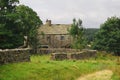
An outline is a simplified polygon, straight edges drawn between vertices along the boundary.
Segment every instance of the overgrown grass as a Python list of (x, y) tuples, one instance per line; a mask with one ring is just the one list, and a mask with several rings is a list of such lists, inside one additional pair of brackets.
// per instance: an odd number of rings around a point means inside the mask
[(31, 56), (31, 62), (26, 62), (18, 63), (8, 64), (0, 66), (0, 80), (74, 80), (79, 77), (86, 74), (101, 70), (105, 69), (109, 69), (113, 71), (114, 73), (114, 75), (112, 77), (113, 80), (120, 80), (120, 65), (116, 63), (116, 58), (111, 56), (99, 55), (95, 61), (95, 59), (85, 60), (72, 60), (56, 61), (50, 60), (50, 55), (46, 55), (42, 56)]

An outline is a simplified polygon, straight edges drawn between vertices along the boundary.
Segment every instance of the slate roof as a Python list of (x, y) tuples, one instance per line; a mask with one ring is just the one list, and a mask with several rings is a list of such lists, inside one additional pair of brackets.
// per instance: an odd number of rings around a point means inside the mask
[(38, 34), (41, 34), (43, 32), (45, 34), (68, 34), (69, 32), (68, 31), (71, 27), (71, 25), (69, 24), (53, 24), (50, 26), (46, 25), (42, 25), (38, 30)]

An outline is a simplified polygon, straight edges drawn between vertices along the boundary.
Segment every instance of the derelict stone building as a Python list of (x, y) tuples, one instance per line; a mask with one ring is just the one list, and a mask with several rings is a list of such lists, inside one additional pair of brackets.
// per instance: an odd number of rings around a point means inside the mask
[(47, 20), (46, 23), (47, 24), (42, 25), (38, 30), (38, 32), (39, 36), (38, 36), (41, 46), (43, 45), (47, 46), (51, 48), (69, 48), (72, 42), (72, 39), (73, 41), (71, 34), (70, 36), (68, 31), (71, 27), (71, 25), (69, 24), (51, 24), (51, 20)]

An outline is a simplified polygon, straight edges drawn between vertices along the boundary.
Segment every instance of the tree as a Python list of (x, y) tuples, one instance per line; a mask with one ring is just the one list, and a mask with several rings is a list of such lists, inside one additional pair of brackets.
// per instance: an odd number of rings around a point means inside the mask
[(94, 49), (100, 50), (104, 50), (108, 52), (113, 52), (120, 55), (119, 52), (120, 54), (120, 18), (116, 17), (110, 17), (112, 18), (108, 18), (107, 21), (106, 21), (101, 25), (100, 29), (96, 35), (95, 40), (93, 46)]
[(16, 6), (19, 2), (19, 0), (0, 0), (0, 48), (2, 49), (9, 48), (13, 48), (17, 47), (21, 45), (23, 45), (23, 37), (21, 33), (21, 29), (22, 30), (18, 23), (17, 22), (18, 16), (15, 11), (15, 8)]
[(24, 36), (28, 36), (29, 42), (29, 43), (32, 47), (36, 46), (37, 42), (37, 37), (36, 39), (37, 33), (37, 29), (40, 25), (41, 23), (42, 25), (42, 22), (37, 15), (37, 13), (30, 8), (26, 6), (22, 5), (16, 6), (19, 2), (19, 0), (0, 0), (0, 48), (4, 49), (7, 48), (17, 48), (22, 45), (23, 45), (24, 40)]
[(37, 17), (37, 13), (27, 6), (23, 5), (20, 5), (16, 7), (17, 14), (19, 14), (19, 19), (18, 23), (19, 21), (21, 25), (23, 30), (23, 34), (26, 36), (28, 36), (29, 45), (33, 48), (37, 48), (38, 41), (37, 38), (37, 30), (40, 26), (42, 23), (42, 22), (38, 16)]
[(79, 19), (77, 22), (76, 19), (73, 19), (73, 24), (71, 25), (71, 29), (69, 31), (70, 35), (72, 35), (74, 40), (73, 45), (72, 44), (73, 48), (82, 49), (85, 47), (84, 34), (84, 28), (82, 26), (82, 20)]
[(95, 34), (97, 33), (99, 29), (95, 28), (86, 28), (85, 31), (84, 35), (85, 33), (85, 39), (86, 37), (87, 44), (91, 44), (91, 42), (93, 42)]

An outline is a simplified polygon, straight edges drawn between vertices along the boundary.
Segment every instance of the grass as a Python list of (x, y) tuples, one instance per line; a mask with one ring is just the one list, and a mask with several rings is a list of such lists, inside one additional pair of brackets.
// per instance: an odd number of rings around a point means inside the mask
[(100, 55), (99, 56), (95, 61), (95, 59), (85, 60), (72, 60), (56, 61), (50, 60), (50, 55), (38, 56), (31, 56), (31, 62), (27, 62), (17, 63), (8, 64), (0, 66), (0, 80), (74, 80), (81, 76), (97, 71), (105, 69), (109, 69), (113, 71), (114, 73), (113, 77), (112, 75), (112, 80), (120, 80), (120, 66), (117, 61), (116, 63), (116, 58), (112, 56), (108, 55), (107, 56), (98, 54)]

